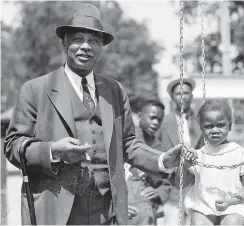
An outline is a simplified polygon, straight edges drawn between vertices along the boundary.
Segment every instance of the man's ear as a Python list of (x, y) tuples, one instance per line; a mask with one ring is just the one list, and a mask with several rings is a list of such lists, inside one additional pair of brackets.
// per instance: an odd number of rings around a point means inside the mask
[(63, 50), (66, 55), (67, 53), (67, 44), (65, 40), (65, 37), (62, 41)]
[(138, 114), (138, 119), (141, 120), (141, 117), (142, 115), (140, 111)]

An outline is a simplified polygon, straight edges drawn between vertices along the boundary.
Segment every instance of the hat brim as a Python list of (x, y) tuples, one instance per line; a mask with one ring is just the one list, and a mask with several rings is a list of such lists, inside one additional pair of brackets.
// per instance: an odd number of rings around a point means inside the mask
[[(167, 91), (170, 96), (174, 95), (173, 94), (173, 89), (174, 89), (176, 85), (180, 84), (181, 80), (180, 78), (175, 80), (174, 80), (169, 83), (167, 87)], [(193, 79), (189, 78), (183, 78), (183, 82), (184, 84), (188, 84), (190, 87), (191, 85), (192, 91), (194, 90), (196, 86), (196, 82)]]
[(100, 32), (98, 33), (102, 34), (103, 42), (103, 46), (105, 46), (112, 42), (114, 40), (114, 36), (111, 34), (107, 32), (100, 30), (88, 27), (71, 26), (67, 25), (62, 25), (64, 26), (59, 26), (55, 29), (57, 36), (61, 39), (63, 39), (65, 34), (65, 33), (73, 31), (86, 30), (88, 30), (94, 32)]

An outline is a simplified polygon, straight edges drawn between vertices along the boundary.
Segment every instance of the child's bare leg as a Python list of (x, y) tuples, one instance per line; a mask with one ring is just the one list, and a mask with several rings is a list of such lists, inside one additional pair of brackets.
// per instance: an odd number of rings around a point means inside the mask
[(214, 225), (216, 221), (216, 216), (212, 215), (205, 216), (205, 215), (199, 212), (193, 211), (191, 215), (191, 225)]
[(220, 223), (222, 225), (244, 225), (244, 217), (240, 216), (242, 215), (236, 214), (229, 214), (227, 215), (221, 216)]

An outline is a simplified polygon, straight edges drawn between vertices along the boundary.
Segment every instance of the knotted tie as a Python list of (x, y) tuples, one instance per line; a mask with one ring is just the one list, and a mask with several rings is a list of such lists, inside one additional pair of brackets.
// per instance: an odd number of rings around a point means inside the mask
[(92, 114), (95, 112), (95, 104), (92, 98), (87, 85), (87, 80), (86, 78), (82, 78), (81, 85), (82, 83), (83, 91), (83, 102), (85, 106), (91, 115)]

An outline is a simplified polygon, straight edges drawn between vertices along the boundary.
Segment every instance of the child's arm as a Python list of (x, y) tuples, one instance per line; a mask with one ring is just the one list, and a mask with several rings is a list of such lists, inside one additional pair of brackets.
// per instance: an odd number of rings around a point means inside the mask
[[(183, 170), (183, 188), (187, 187), (189, 185), (194, 182), (195, 177), (193, 173), (189, 170), (192, 164), (188, 161), (186, 160), (184, 161)], [(176, 187), (179, 189), (180, 185), (180, 167), (178, 167), (177, 170), (175, 180)]]
[(244, 175), (242, 176), (241, 177), (241, 181), (243, 186), (235, 196), (229, 199), (217, 200), (215, 204), (217, 209), (217, 210), (222, 211), (226, 210), (229, 206), (244, 203)]
[(231, 198), (230, 201), (230, 205), (234, 205), (242, 203), (244, 203), (244, 175), (242, 176), (241, 177), (242, 187), (239, 191), (235, 196), (236, 197)]

